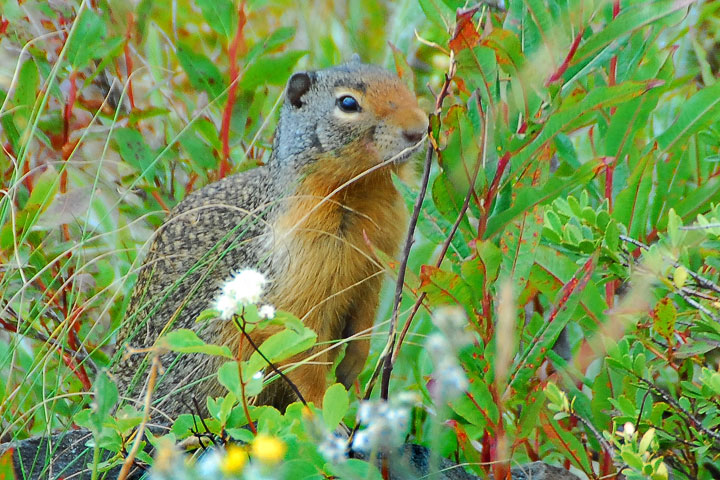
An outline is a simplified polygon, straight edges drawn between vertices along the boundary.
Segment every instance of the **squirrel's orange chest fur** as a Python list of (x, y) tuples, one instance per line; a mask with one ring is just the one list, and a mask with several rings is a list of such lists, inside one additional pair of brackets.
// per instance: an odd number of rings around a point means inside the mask
[(275, 280), (271, 301), (279, 308), (295, 313), (317, 332), (319, 341), (337, 338), (343, 319), (362, 309), (367, 297), (377, 297), (383, 273), (383, 269), (374, 256), (372, 248), (377, 248), (391, 255), (395, 255), (402, 238), (406, 222), (406, 212), (402, 199), (393, 184), (389, 167), (368, 174), (332, 194), (332, 192), (365, 168), (358, 169), (360, 162), (330, 158), (317, 163), (317, 168), (304, 177), (284, 214), (274, 223), (275, 247), (282, 250), (273, 254), (282, 258), (282, 269)]

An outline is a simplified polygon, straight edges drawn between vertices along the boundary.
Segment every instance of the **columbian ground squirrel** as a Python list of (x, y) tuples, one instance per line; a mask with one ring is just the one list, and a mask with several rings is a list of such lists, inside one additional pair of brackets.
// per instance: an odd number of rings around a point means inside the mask
[[(294, 314), (319, 335), (311, 355), (327, 348), (329, 343), (364, 332), (364, 339), (350, 341), (335, 376), (347, 387), (354, 382), (366, 359), (369, 347), (368, 338), (376, 312), (383, 271), (372, 252), (372, 247), (396, 256), (406, 230), (407, 209), (392, 180), (392, 173), (407, 174), (411, 168), (407, 160), (420, 146), (428, 125), (426, 114), (419, 108), (414, 94), (394, 75), (379, 67), (353, 62), (320, 71), (296, 73), (289, 79), (268, 165), (231, 176), (192, 193), (177, 206), (157, 234), (137, 280), (124, 323), (118, 335), (117, 348), (153, 346), (160, 334), (176, 328), (192, 328), (207, 342), (227, 345), (235, 353), (241, 335), (231, 321), (195, 322), (199, 312), (211, 307), (224, 281), (240, 268), (256, 268), (269, 278), (263, 302)], [(171, 416), (191, 410), (193, 396), (204, 406), (205, 397), (225, 394), (214, 375), (225, 359), (198, 354), (165, 354), (160, 357), (165, 370), (154, 390), (157, 407)], [(287, 374), (306, 399), (320, 405), (326, 386), (326, 377), (338, 350), (334, 348)], [(121, 394), (140, 399), (147, 374), (141, 371), (145, 355), (130, 355), (121, 360), (114, 370)], [(296, 399), (285, 382), (279, 379), (266, 387), (257, 402), (282, 408)], [(266, 329), (250, 335), (258, 346), (273, 332)], [(245, 358), (253, 352), (248, 343), (243, 341)], [(310, 354), (292, 358), (293, 363)]]

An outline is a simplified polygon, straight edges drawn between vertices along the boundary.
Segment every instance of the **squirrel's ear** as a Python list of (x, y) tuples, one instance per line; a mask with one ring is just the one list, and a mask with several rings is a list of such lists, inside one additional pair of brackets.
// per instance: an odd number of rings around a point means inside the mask
[(362, 63), (362, 60), (359, 54), (358, 53), (354, 53), (351, 57), (348, 63), (354, 64), (358, 64)]
[(287, 98), (294, 107), (299, 108), (303, 105), (302, 97), (311, 87), (315, 76), (311, 73), (305, 72), (300, 72), (292, 75), (288, 82), (286, 92)]

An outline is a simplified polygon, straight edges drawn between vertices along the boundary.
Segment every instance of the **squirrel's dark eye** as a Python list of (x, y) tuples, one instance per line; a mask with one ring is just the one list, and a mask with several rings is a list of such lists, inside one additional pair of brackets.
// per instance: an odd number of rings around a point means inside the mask
[(357, 100), (353, 97), (349, 95), (343, 95), (337, 99), (337, 104), (340, 109), (344, 112), (348, 113), (355, 112), (359, 112), (361, 109), (359, 104)]

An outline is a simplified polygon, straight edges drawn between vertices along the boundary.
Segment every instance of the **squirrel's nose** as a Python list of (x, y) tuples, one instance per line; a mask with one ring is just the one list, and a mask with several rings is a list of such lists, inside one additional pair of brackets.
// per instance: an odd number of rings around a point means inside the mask
[(408, 143), (415, 144), (421, 141), (427, 130), (428, 122), (428, 117), (421, 109), (411, 111), (412, 115), (411, 125), (404, 129), (403, 130), (402, 134), (404, 138)]
[(417, 143), (422, 139), (424, 132), (418, 131), (404, 131), (403, 136), (407, 142), (413, 144)]

